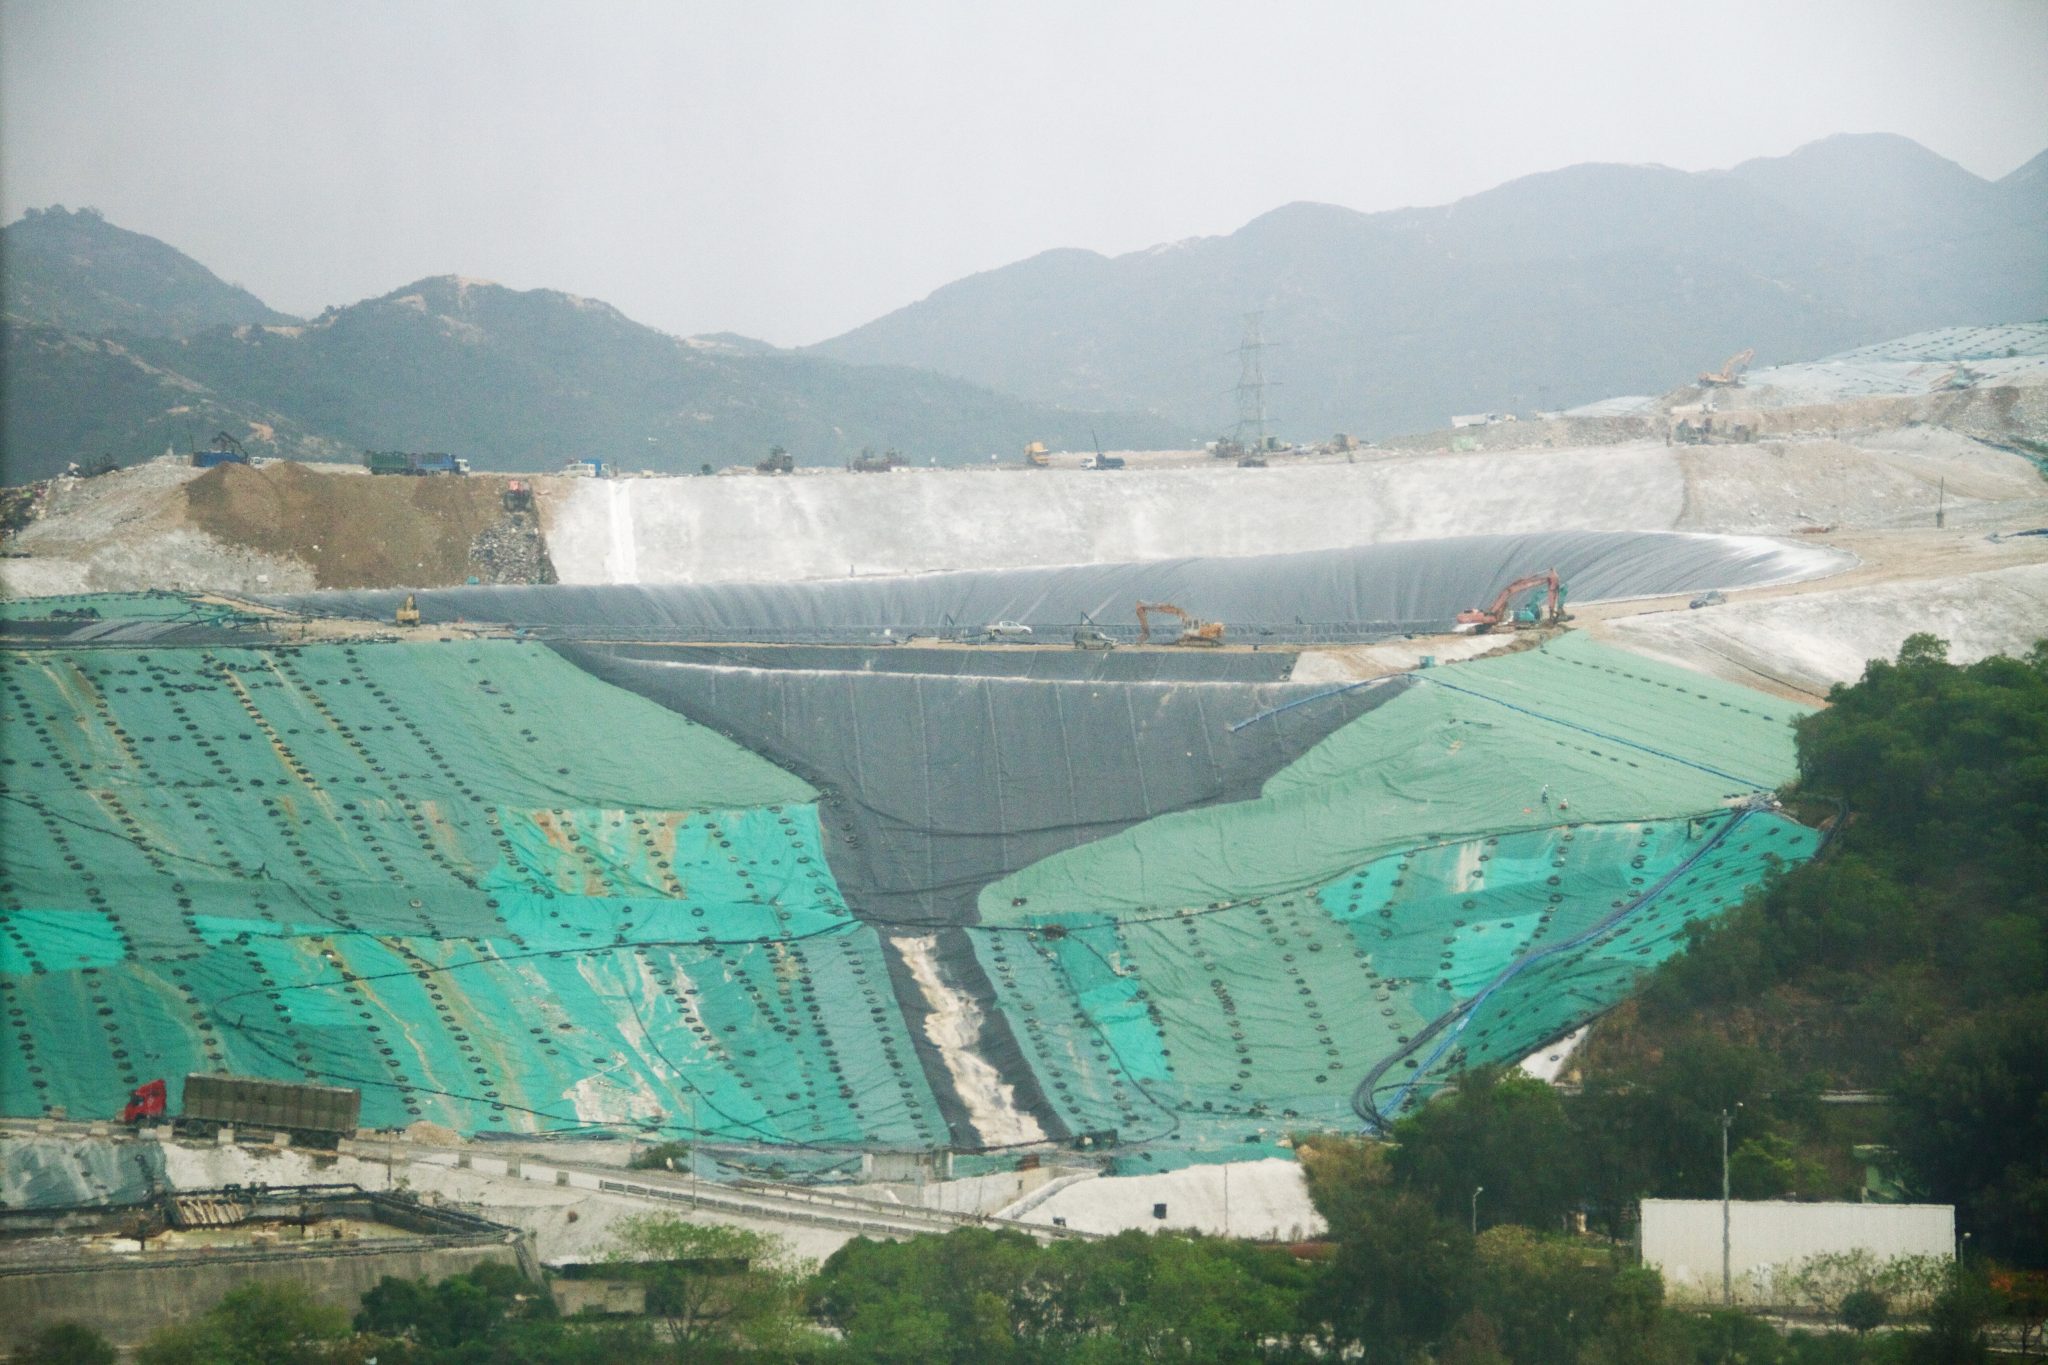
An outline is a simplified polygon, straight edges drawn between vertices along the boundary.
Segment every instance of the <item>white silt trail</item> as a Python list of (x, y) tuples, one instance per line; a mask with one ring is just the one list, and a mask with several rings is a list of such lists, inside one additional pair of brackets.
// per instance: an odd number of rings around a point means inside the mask
[(633, 513), (633, 499), (634, 483), (619, 479), (608, 486), (609, 548), (606, 564), (606, 579), (611, 584), (629, 584), (638, 582), (637, 554)]

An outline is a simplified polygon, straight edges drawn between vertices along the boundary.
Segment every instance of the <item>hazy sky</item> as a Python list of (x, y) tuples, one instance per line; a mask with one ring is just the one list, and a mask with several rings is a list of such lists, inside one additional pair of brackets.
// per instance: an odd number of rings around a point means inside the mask
[(824, 339), (962, 276), (1060, 245), (1114, 252), (1230, 230), (1270, 208), (1304, 198), (1369, 210), (1448, 201), (1520, 175), (1591, 159), (1719, 168), (1841, 131), (1900, 132), (1990, 178), (2048, 148), (2048, 0), (1771, 0), (1262, 3), (952, 2), (456, 3), (0, 0), (0, 208), (9, 222), (31, 205), (97, 206), (115, 223), (163, 238), (281, 309), (308, 314), (446, 272), (596, 296), (678, 334), (731, 329), (789, 345)]

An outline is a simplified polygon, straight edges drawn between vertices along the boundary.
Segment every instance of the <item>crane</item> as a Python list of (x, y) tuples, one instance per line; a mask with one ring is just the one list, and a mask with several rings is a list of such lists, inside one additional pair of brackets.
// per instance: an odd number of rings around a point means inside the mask
[(1142, 646), (1151, 641), (1151, 615), (1158, 614), (1175, 617), (1182, 622), (1182, 631), (1171, 643), (1183, 646), (1218, 647), (1223, 644), (1224, 626), (1219, 622), (1204, 622), (1177, 605), (1170, 603), (1148, 603), (1141, 600), (1135, 606), (1141, 633), (1136, 643)]
[(1748, 348), (1730, 357), (1719, 372), (1700, 374), (1699, 385), (1710, 387), (1736, 387), (1742, 384), (1743, 377), (1755, 355), (1754, 348)]
[(1564, 590), (1557, 571), (1553, 568), (1544, 573), (1528, 575), (1515, 580), (1502, 589), (1490, 606), (1461, 612), (1456, 619), (1460, 627), (1476, 627), (1478, 633), (1485, 633), (1505, 624), (1512, 626), (1513, 618), (1509, 609), (1511, 600), (1518, 594), (1530, 588), (1541, 586), (1547, 587), (1544, 607), (1533, 617), (1538, 624), (1554, 624), (1566, 619), (1562, 609)]

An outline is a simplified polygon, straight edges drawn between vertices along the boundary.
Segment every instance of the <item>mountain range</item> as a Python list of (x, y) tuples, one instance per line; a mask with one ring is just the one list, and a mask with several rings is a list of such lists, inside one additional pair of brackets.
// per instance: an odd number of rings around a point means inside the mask
[(1698, 174), (1654, 166), (1587, 164), (1520, 179), (1447, 206), (1369, 213), (1309, 202), (1282, 207), (1232, 232), (1113, 257), (1060, 249), (966, 279), (814, 348), (838, 359), (926, 368), (1046, 402), (1148, 410), (1215, 432), (1232, 424), (1245, 314), (1259, 313), (1274, 430), (1302, 440), (1342, 431), (1378, 435), (1443, 427), (1452, 413), (1560, 408), (1620, 393), (1666, 393), (1739, 349), (1755, 347), (1759, 364), (1799, 360), (1932, 326), (2031, 319), (2048, 313), (2048, 153), (1992, 183), (1900, 136), (1860, 135), (1829, 138), (1788, 155)]
[(1453, 412), (1558, 408), (1623, 392), (1665, 393), (1745, 346), (1764, 364), (1806, 358), (1931, 326), (2016, 320), (2048, 315), (2048, 153), (1992, 183), (1900, 137), (1846, 135), (1716, 173), (1594, 163), (1527, 177), (1447, 206), (1369, 213), (1305, 202), (1273, 210), (1235, 232), (1113, 257), (1065, 248), (962, 280), (842, 336), (797, 352), (726, 334), (681, 339), (642, 325), (601, 301), (442, 276), (303, 321), (278, 312), (162, 242), (109, 224), (95, 211), (38, 210), (0, 231), (0, 460), (13, 483), (106, 455), (126, 463), (227, 430), (261, 453), (345, 459), (364, 448), (444, 449), (491, 468), (534, 471), (587, 455), (668, 473), (752, 460), (779, 443), (805, 463), (836, 464), (864, 446), (896, 447), (915, 462), (974, 463), (1037, 439), (1056, 446), (1177, 447), (1232, 429), (1244, 314), (1260, 314), (1272, 430), (1302, 440), (1340, 431), (1374, 436), (1443, 426)]
[(306, 321), (279, 314), (160, 242), (107, 224), (98, 214), (48, 209), (0, 231), (7, 317), (0, 321), (0, 451), (6, 482), (17, 483), (108, 456), (122, 463), (200, 444), (225, 429), (258, 454), (350, 459), (366, 449), (446, 450), (487, 469), (547, 470), (580, 456), (671, 473), (758, 459), (777, 443), (804, 463), (837, 464), (866, 446), (898, 448), (911, 461), (983, 461), (992, 449), (1011, 459), (1031, 439), (1079, 449), (1092, 440), (1139, 448), (1184, 444), (1189, 435), (1158, 416), (1066, 411), (921, 370), (843, 362), (728, 336), (681, 339), (635, 323), (608, 304), (549, 290), (516, 291), (485, 282), (438, 276)]

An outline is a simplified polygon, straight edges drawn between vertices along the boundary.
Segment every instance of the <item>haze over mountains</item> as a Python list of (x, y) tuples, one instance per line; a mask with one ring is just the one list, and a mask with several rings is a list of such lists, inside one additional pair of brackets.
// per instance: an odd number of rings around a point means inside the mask
[(1061, 249), (954, 283), (925, 299), (802, 353), (726, 335), (679, 339), (640, 325), (601, 301), (438, 276), (304, 322), (280, 314), (167, 245), (84, 212), (35, 212), (0, 233), (6, 291), (0, 441), (10, 482), (106, 454), (126, 463), (230, 429), (261, 453), (348, 458), (363, 448), (445, 449), (496, 469), (547, 469), (578, 455), (671, 472), (756, 460), (773, 443), (807, 463), (836, 464), (865, 445), (898, 447), (915, 462), (974, 463), (1037, 439), (1058, 446), (1173, 447), (1230, 429), (1243, 313), (1263, 312), (1273, 431), (1310, 441), (1340, 430), (1376, 436), (1441, 426), (1452, 412), (1561, 407), (1622, 392), (1665, 392), (1745, 346), (1763, 363), (1805, 358), (1926, 327), (2048, 316), (2048, 154), (1991, 183), (1901, 137), (1839, 137), (1720, 173), (1590, 164), (1526, 178), (1445, 207), (1366, 214), (1326, 205), (1290, 204), (1224, 237), (1191, 240), (1115, 258)]
[(1217, 431), (1229, 425), (1244, 313), (1262, 310), (1275, 431), (1302, 440), (1341, 430), (1377, 436), (1441, 426), (1455, 412), (1563, 407), (1618, 393), (1664, 393), (1741, 348), (1756, 347), (1759, 364), (1802, 359), (1932, 326), (2038, 318), (2048, 311), (2048, 152), (1994, 184), (1902, 137), (1840, 136), (1726, 171), (1689, 173), (1653, 166), (1583, 165), (1524, 178), (1447, 206), (1372, 213), (1300, 202), (1264, 215), (1229, 236), (1190, 240), (1117, 257), (1062, 249), (968, 278), (814, 349), (840, 359), (918, 365), (1044, 401), (1156, 411)]
[[(277, 313), (164, 244), (106, 223), (96, 214), (52, 209), (0, 233), (9, 284), (0, 347), (0, 442), (9, 482), (40, 478), (106, 454), (124, 463), (191, 446), (227, 429), (257, 453), (350, 460), (365, 448), (437, 449), (462, 454), (488, 469), (546, 470), (579, 456), (674, 473), (755, 460), (780, 443), (806, 463), (837, 464), (866, 445), (898, 448), (911, 460), (984, 461), (992, 449), (1011, 456), (1030, 439), (1080, 447), (1094, 438), (1131, 446), (1175, 445), (1187, 435), (1157, 417), (1061, 411), (927, 372), (852, 364), (727, 337), (679, 339), (633, 322), (608, 304), (547, 290), (518, 291), (454, 277), (431, 278), (304, 322)], [(17, 296), (14, 278), (37, 285)]]

